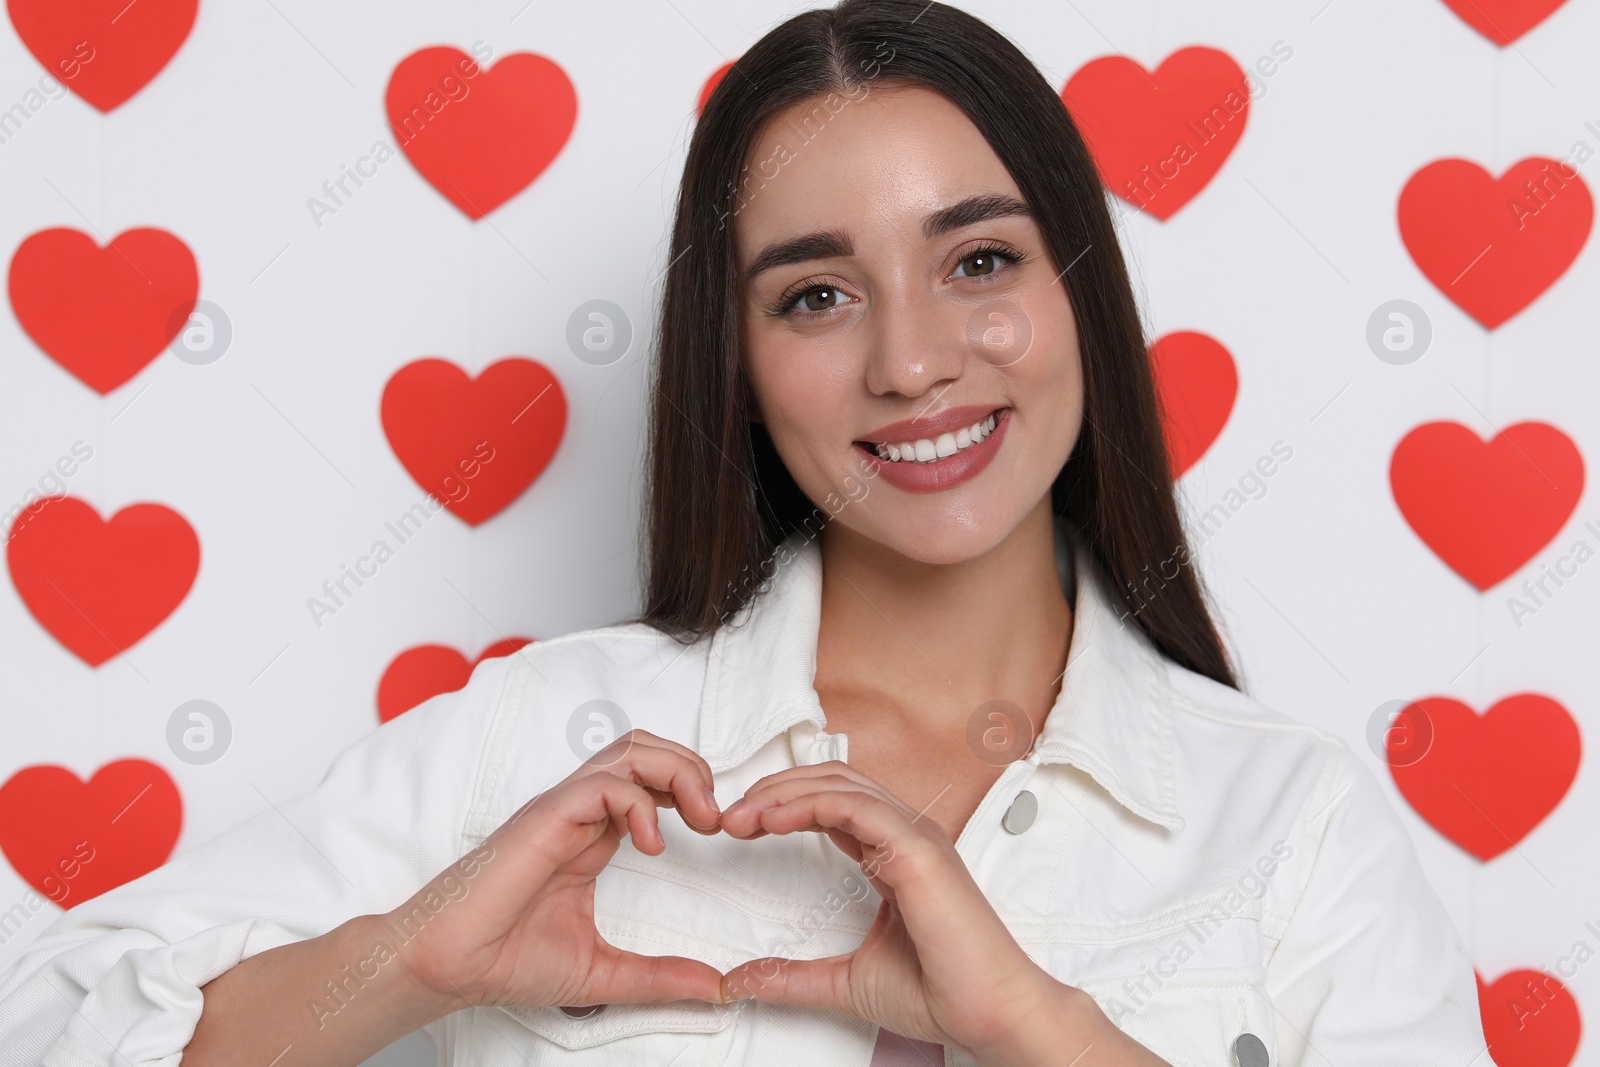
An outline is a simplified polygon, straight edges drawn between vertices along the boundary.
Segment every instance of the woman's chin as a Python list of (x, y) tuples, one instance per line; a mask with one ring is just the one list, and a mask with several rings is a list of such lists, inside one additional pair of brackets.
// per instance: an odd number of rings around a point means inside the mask
[(1015, 524), (1005, 522), (995, 512), (976, 512), (970, 509), (958, 509), (956, 516), (931, 508), (907, 508), (892, 516), (878, 516), (865, 528), (856, 528), (856, 533), (914, 562), (930, 565), (942, 565), (962, 563), (980, 557), (994, 549), (1011, 531)]

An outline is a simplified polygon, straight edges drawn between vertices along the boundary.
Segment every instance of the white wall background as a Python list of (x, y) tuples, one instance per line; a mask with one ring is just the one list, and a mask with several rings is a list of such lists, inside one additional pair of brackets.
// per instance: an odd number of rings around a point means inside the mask
[[(796, 6), (765, 0), (481, 0), (471, 3), (204, 0), (189, 39), (150, 84), (107, 115), (72, 94), (46, 102), (0, 148), (0, 252), (6, 260), (30, 233), (60, 225), (109, 236), (155, 225), (182, 238), (198, 260), (201, 297), (224, 309), (235, 335), (223, 359), (195, 367), (167, 353), (103, 397), (45, 355), (8, 311), (0, 318), (0, 506), (9, 507), (80, 439), (95, 450), (65, 490), (107, 515), (135, 501), (157, 501), (182, 513), (201, 539), (200, 574), (179, 609), (124, 655), (91, 669), (41, 628), (9, 582), (0, 582), (0, 782), (26, 766), (59, 763), (84, 778), (108, 761), (137, 755), (163, 766), (183, 795), (182, 850), (315, 783), (336, 751), (378, 726), (374, 691), (387, 664), (407, 647), (438, 642), (474, 655), (505, 635), (547, 637), (608, 622), (633, 609), (644, 383), (669, 213), (701, 83)], [(1369, 752), (1367, 721), (1384, 702), (1450, 695), (1481, 711), (1514, 692), (1540, 692), (1562, 703), (1588, 735), (1600, 721), (1600, 565), (1585, 567), (1519, 629), (1506, 598), (1600, 522), (1600, 504), (1589, 490), (1554, 540), (1511, 578), (1482, 593), (1457, 576), (1407, 527), (1388, 488), (1393, 446), (1420, 422), (1457, 420), (1484, 436), (1524, 419), (1557, 425), (1586, 457), (1600, 456), (1595, 328), (1600, 262), (1593, 239), (1558, 282), (1510, 322), (1487, 332), (1424, 278), (1399, 238), (1395, 204), (1407, 177), (1437, 158), (1463, 156), (1497, 174), (1526, 156), (1564, 157), (1578, 140), (1600, 150), (1600, 2), (1571, 0), (1508, 48), (1489, 42), (1438, 0), (1236, 0), (1220, 2), (986, 0), (961, 4), (1016, 39), (1058, 89), (1086, 61), (1118, 51), (1152, 69), (1178, 47), (1208, 44), (1248, 67), (1282, 41), (1294, 49), (1252, 104), (1243, 138), (1206, 190), (1165, 223), (1123, 206), (1122, 230), (1152, 337), (1192, 328), (1222, 341), (1238, 366), (1239, 396), (1222, 434), (1180, 485), (1194, 520), (1281, 438), (1294, 456), (1202, 546), (1201, 564), (1252, 694)], [(305, 604), (422, 495), (390, 450), (378, 418), (382, 386), (405, 363), (436, 355), (473, 372), (515, 354), (552, 368), (570, 404), (565, 437), (550, 467), (512, 506), (476, 528), (441, 514), (319, 629)], [(452, 206), (402, 157), (389, 162), (319, 228), (306, 201), (388, 133), (382, 102), (390, 71), (419, 47), (482, 41), (500, 57), (528, 50), (556, 60), (577, 88), (579, 117), (569, 143), (537, 182), (476, 223)], [(1586, 763), (1563, 802), (1515, 848), (1485, 864), (1448, 841), (1411, 810), (1371, 755), (1483, 977), (1556, 966), (1580, 939), (1600, 950), (1600, 863), (1592, 843), (1600, 786)], [(627, 357), (603, 368), (578, 360), (565, 342), (569, 314), (592, 298), (619, 303), (637, 332)], [(1364, 340), (1368, 315), (1396, 297), (1420, 304), (1433, 325), (1430, 351), (1406, 367), (1380, 362)], [(181, 702), (213, 700), (233, 723), (231, 747), (218, 763), (191, 767), (168, 749), (166, 721)], [(44, 70), (8, 25), (0, 25), (0, 109), (22, 101)], [(1600, 964), (1563, 978), (1584, 1014), (1600, 1021)], [(51, 905), (0, 947), (2, 966), (49, 922)], [(0, 863), (0, 911), (26, 896), (29, 884)], [(1600, 1041), (1588, 1038), (1572, 1063), (1600, 1064)], [(1592, 189), (1600, 164), (1578, 167)]]

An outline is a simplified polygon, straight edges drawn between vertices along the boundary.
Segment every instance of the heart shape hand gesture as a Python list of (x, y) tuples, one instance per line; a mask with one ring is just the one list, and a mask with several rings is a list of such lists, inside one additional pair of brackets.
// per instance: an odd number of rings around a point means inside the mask
[[(440, 906), (408, 951), (407, 968), (419, 984), (461, 1005), (579, 1006), (692, 998), (714, 1002), (755, 999), (848, 1013), (909, 1037), (954, 1046), (987, 1063), (1052, 1063), (1071, 1045), (1125, 1055), (1102, 1063), (1162, 1063), (1110, 1023), (1086, 993), (1056, 981), (1019, 946), (977, 885), (944, 829), (908, 807), (872, 779), (841, 761), (788, 769), (760, 780), (724, 812), (716, 807), (709, 764), (689, 748), (636, 729), (603, 749), (562, 782), (538, 795), (466, 856), (389, 916), (393, 922), (442, 895), (472, 906)], [(722, 973), (704, 962), (678, 956), (646, 956), (618, 949), (601, 938), (594, 924), (594, 882), (629, 833), (638, 851), (659, 856), (665, 848), (655, 808), (675, 806), (691, 829), (748, 840), (800, 831), (821, 832), (856, 862), (883, 900), (862, 945), (844, 954), (810, 961), (765, 956)]]

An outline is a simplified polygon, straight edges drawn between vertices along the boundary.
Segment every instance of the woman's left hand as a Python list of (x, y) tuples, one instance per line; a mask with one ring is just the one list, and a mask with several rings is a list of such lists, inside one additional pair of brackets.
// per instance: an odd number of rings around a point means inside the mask
[(766, 957), (739, 965), (724, 976), (725, 999), (751, 998), (845, 1012), (912, 1038), (960, 1047), (985, 1063), (1028, 1062), (1018, 1051), (1055, 1039), (1049, 1061), (1069, 1062), (1077, 1052), (1058, 1043), (1074, 1034), (1099, 1034), (1092, 1017), (1105, 1018), (1085, 993), (1056, 981), (1024, 952), (994, 911), (943, 827), (914, 811), (865, 774), (840, 761), (788, 769), (761, 779), (721, 814), (722, 831), (741, 839), (803, 831), (822, 832), (855, 861), (884, 900), (859, 949), (814, 961)]

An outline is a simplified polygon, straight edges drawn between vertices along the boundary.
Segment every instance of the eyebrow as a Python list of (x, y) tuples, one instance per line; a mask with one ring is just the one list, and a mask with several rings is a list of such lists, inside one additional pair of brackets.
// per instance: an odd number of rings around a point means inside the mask
[[(766, 271), (779, 267), (820, 259), (853, 255), (854, 246), (848, 235), (841, 231), (821, 231), (767, 245), (754, 259), (744, 275), (747, 281)], [(922, 223), (922, 235), (928, 239), (981, 222), (1007, 217), (1032, 215), (1031, 209), (1021, 200), (1005, 194), (979, 194), (928, 214)]]
[(755, 258), (746, 272), (746, 280), (752, 279), (761, 273), (778, 267), (825, 258), (848, 256), (853, 254), (853, 244), (847, 235), (840, 231), (822, 231), (768, 245)]
[(951, 231), (982, 222), (1012, 216), (1031, 216), (1032, 212), (1024, 202), (1012, 196), (1001, 194), (987, 194), (973, 196), (930, 214), (925, 218), (922, 228), (923, 236), (930, 239)]

